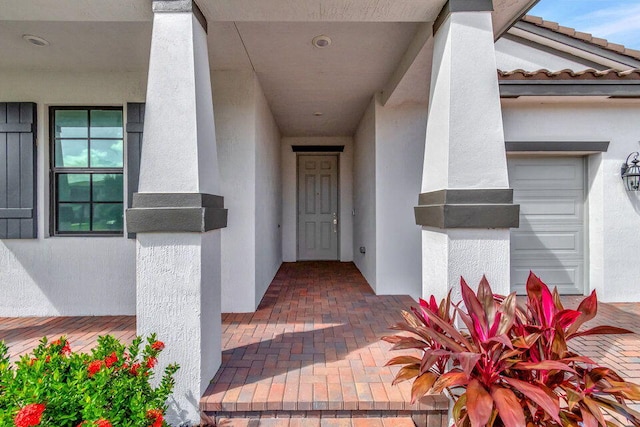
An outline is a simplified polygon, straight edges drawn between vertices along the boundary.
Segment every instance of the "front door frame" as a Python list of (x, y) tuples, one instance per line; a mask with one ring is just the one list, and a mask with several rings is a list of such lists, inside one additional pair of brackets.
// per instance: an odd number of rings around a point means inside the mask
[(300, 174), (299, 161), (301, 156), (317, 156), (336, 157), (336, 188), (337, 206), (336, 204), (337, 227), (336, 240), (337, 238), (336, 256), (335, 261), (340, 261), (341, 249), (341, 218), (340, 211), (341, 207), (340, 190), (340, 151), (331, 151), (309, 152), (305, 151), (303, 152), (296, 152), (296, 195), (295, 199), (296, 219), (296, 231), (295, 235), (296, 243), (296, 261), (307, 261), (300, 259), (300, 241), (299, 230), (300, 220), (299, 205), (300, 201), (299, 199), (300, 191), (299, 180)]

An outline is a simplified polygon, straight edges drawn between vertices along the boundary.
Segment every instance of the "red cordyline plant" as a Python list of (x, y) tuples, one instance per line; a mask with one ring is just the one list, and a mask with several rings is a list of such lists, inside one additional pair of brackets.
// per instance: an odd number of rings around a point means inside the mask
[[(626, 419), (625, 425), (640, 426), (640, 414), (625, 405), (626, 400), (640, 400), (640, 386), (623, 380), (614, 370), (599, 365), (589, 358), (568, 350), (567, 342), (578, 337), (590, 335), (632, 333), (625, 329), (603, 325), (579, 332), (580, 326), (596, 316), (597, 302), (595, 291), (581, 302), (576, 310), (564, 309), (556, 288), (553, 292), (537, 277), (531, 273), (526, 284), (527, 297), (525, 306), (518, 306), (514, 292), (506, 297), (493, 294), (488, 281), (483, 276), (476, 294), (461, 278), (462, 298), (467, 311), (459, 304), (452, 304), (450, 295), (438, 305), (433, 295), (429, 301), (420, 300), (420, 308), (412, 308), (412, 312), (403, 312), (404, 321), (391, 329), (409, 332), (414, 336), (396, 335), (382, 338), (393, 345), (392, 349), (419, 349), (423, 357), (399, 356), (392, 359), (386, 365), (403, 365), (394, 380), (394, 384), (412, 379), (412, 402), (427, 394), (448, 393), (455, 402), (451, 412), (457, 427), (532, 427), (536, 426), (607, 427), (619, 425), (617, 419)], [(465, 324), (466, 330), (456, 329), (456, 316)]]

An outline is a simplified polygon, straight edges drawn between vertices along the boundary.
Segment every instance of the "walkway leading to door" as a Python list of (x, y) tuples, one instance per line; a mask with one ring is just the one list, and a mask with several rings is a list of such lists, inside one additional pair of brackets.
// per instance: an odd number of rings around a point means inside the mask
[(223, 364), (201, 401), (201, 409), (211, 418), (216, 417), (234, 425), (240, 425), (238, 418), (261, 418), (291, 417), (291, 422), (304, 416), (307, 421), (334, 418), (332, 422), (326, 421), (323, 425), (351, 425), (350, 417), (372, 417), (366, 425), (382, 425), (386, 417), (410, 417), (432, 426), (444, 425), (448, 402), (440, 397), (426, 397), (414, 405), (410, 404), (410, 384), (390, 385), (398, 368), (383, 367), (392, 355), (389, 351), (390, 345), (380, 340), (382, 336), (392, 334), (388, 327), (402, 320), (399, 312), (417, 303), (409, 296), (376, 296), (360, 273), (352, 263), (326, 262), (283, 263), (255, 314), (223, 314)]

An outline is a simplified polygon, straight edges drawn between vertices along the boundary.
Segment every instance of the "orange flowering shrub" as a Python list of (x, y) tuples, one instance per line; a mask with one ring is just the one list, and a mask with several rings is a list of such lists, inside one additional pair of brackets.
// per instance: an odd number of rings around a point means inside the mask
[(143, 348), (140, 336), (128, 347), (111, 336), (99, 337), (97, 347), (89, 354), (72, 353), (69, 342), (64, 337), (50, 343), (45, 337), (31, 354), (23, 356), (14, 366), (9, 361), (7, 347), (0, 340), (0, 427), (111, 427), (120, 426), (143, 427), (161, 427), (167, 425), (164, 421), (167, 400), (173, 389), (174, 384), (173, 375), (178, 369), (178, 365), (170, 365), (166, 368), (158, 386), (154, 387), (150, 384), (159, 355), (165, 345), (152, 334)]

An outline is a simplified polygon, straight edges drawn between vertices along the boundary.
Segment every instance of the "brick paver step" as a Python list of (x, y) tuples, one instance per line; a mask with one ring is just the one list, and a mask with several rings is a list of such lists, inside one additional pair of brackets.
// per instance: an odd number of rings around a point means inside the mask
[(394, 411), (381, 411), (359, 412), (343, 411), (339, 412), (331, 411), (315, 411), (311, 412), (264, 412), (220, 413), (214, 417), (203, 419), (203, 425), (222, 427), (252, 427), (256, 426), (269, 427), (408, 427), (442, 425), (442, 416), (434, 414), (420, 413), (411, 414)]
[(416, 427), (416, 425), (410, 417), (402, 417), (400, 418), (371, 418), (317, 419), (289, 419), (271, 418), (267, 419), (245, 418), (221, 418), (217, 426), (222, 427)]

